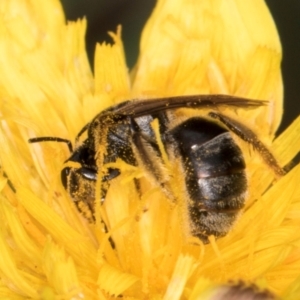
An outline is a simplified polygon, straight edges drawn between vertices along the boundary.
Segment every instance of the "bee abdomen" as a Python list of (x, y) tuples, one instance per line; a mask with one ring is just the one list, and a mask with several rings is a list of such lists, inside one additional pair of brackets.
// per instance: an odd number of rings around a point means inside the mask
[(221, 126), (205, 119), (199, 118), (193, 118), (188, 120), (172, 130), (172, 136), (175, 140), (180, 154), (185, 172), (185, 178), (187, 193), (189, 194), (188, 207), (190, 219), (192, 225), (192, 233), (204, 240), (207, 235), (224, 236), (232, 225), (245, 202), (245, 197), (247, 189), (246, 168), (242, 152), (227, 130)]
[(234, 141), (231, 137), (228, 131), (217, 136), (205, 143), (192, 149), (188, 158), (190, 162), (187, 167), (187, 172), (195, 176), (187, 176), (186, 183), (192, 201), (201, 201), (203, 206), (208, 209), (231, 210), (242, 208), (244, 204), (245, 193), (247, 189), (247, 183), (245, 171), (245, 162), (241, 151)]

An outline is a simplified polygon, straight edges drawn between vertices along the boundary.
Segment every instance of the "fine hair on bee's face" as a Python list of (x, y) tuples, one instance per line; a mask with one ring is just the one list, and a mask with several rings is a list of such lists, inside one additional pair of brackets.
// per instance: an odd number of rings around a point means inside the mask
[[(208, 242), (208, 236), (213, 235), (217, 237), (221, 237), (227, 234), (245, 203), (245, 196), (247, 188), (246, 166), (242, 151), (231, 136), (230, 131), (252, 145), (259, 153), (263, 159), (273, 170), (277, 176), (282, 176), (284, 172), (273, 156), (259, 139), (254, 132), (241, 123), (229, 117), (218, 112), (219, 107), (224, 106), (234, 109), (239, 108), (244, 109), (257, 108), (267, 104), (267, 102), (219, 94), (215, 95), (198, 95), (161, 98), (142, 100), (131, 100), (112, 106), (101, 112), (78, 133), (76, 141), (86, 132), (87, 136), (85, 140), (73, 150), (71, 141), (54, 137), (45, 137), (31, 138), (29, 142), (55, 141), (67, 143), (71, 153), (66, 163), (73, 162), (80, 163), (78, 168), (66, 166), (61, 172), (62, 183), (76, 204), (83, 200), (94, 214), (95, 188), (97, 178), (101, 176), (102, 187), (101, 198), (105, 199), (106, 192), (110, 181), (121, 173), (118, 168), (103, 168), (106, 164), (115, 162), (118, 158), (130, 165), (143, 167), (156, 184), (160, 187), (169, 198), (176, 198), (166, 179), (163, 169), (164, 161), (151, 123), (154, 119), (158, 119), (160, 136), (168, 157), (179, 157), (184, 180), (187, 197), (186, 202), (191, 234), (199, 238), (204, 242)], [(211, 109), (207, 117), (191, 117), (172, 127), (172, 112), (178, 108), (200, 109), (206, 108)]]

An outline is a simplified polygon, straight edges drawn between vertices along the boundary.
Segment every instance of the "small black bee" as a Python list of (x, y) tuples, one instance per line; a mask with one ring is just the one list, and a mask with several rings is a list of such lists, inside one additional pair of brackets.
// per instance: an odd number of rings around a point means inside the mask
[[(247, 188), (246, 167), (242, 152), (231, 136), (230, 131), (251, 144), (279, 177), (285, 173), (280, 167), (273, 156), (250, 129), (238, 122), (218, 112), (218, 107), (223, 106), (235, 108), (255, 108), (266, 105), (266, 101), (258, 101), (226, 95), (195, 95), (141, 100), (130, 100), (108, 108), (100, 113), (80, 131), (76, 138), (74, 151), (70, 141), (55, 137), (45, 137), (31, 138), (29, 142), (55, 141), (68, 143), (71, 155), (65, 163), (75, 162), (79, 166), (66, 166), (61, 172), (62, 183), (76, 203), (83, 201), (94, 213), (95, 188), (97, 177), (102, 176), (102, 192), (104, 197), (110, 181), (121, 173), (119, 169), (104, 167), (109, 163), (114, 162), (119, 158), (128, 164), (135, 166), (141, 165), (169, 197), (176, 201), (165, 175), (163, 158), (151, 122), (158, 118), (160, 135), (166, 152), (170, 159), (180, 158), (182, 174), (185, 178), (186, 200), (191, 228), (191, 234), (200, 238), (203, 242), (207, 242), (209, 234), (220, 238), (227, 234), (244, 205)], [(191, 117), (172, 128), (174, 118), (172, 111), (180, 108), (211, 108), (207, 118), (201, 117)], [(86, 132), (88, 137), (79, 145), (79, 138)]]

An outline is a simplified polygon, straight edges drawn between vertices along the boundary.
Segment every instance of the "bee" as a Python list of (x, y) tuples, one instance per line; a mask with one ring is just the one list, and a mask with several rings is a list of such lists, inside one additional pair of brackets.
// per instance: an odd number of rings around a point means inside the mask
[[(178, 171), (182, 172), (186, 193), (186, 202), (191, 234), (199, 238), (204, 242), (208, 242), (208, 236), (222, 237), (227, 234), (244, 206), (248, 184), (247, 181), (245, 160), (242, 151), (233, 138), (231, 132), (241, 139), (251, 144), (260, 154), (263, 159), (274, 171), (279, 177), (285, 173), (266, 146), (261, 142), (253, 131), (241, 123), (219, 112), (217, 108), (224, 106), (234, 109), (239, 108), (243, 109), (256, 108), (266, 105), (267, 101), (261, 101), (232, 96), (216, 94), (217, 95), (196, 95), (137, 100), (129, 100), (107, 108), (94, 117), (78, 134), (75, 140), (75, 150), (69, 140), (56, 137), (39, 137), (29, 139), (30, 143), (47, 141), (66, 142), (72, 154), (64, 163), (77, 163), (71, 166), (66, 165), (61, 172), (61, 182), (76, 204), (83, 200), (94, 214), (95, 189), (97, 178), (101, 176), (102, 198), (104, 199), (110, 181), (120, 175), (120, 169), (105, 166), (119, 159), (130, 165), (142, 167), (169, 198), (176, 202), (176, 197), (170, 187), (165, 172), (163, 155), (151, 123), (157, 118), (159, 125), (159, 130), (161, 141), (169, 158), (179, 158), (181, 167)], [(174, 111), (181, 108), (196, 109), (209, 109), (207, 117), (191, 117), (174, 126)], [(86, 136), (82, 143), (77, 142), (85, 132)]]

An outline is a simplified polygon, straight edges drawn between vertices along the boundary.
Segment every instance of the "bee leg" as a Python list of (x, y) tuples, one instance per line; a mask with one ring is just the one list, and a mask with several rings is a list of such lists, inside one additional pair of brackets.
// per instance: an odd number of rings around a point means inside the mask
[[(81, 206), (79, 202), (74, 202), (78, 211), (91, 223), (95, 223), (95, 218), (94, 213), (89, 216), (86, 214), (84, 210)], [(113, 250), (114, 248), (115, 250), (115, 244), (112, 238), (113, 237), (109, 237), (109, 242)], [(103, 225), (105, 233), (108, 233), (108, 228), (105, 222), (101, 219), (101, 222)], [(92, 211), (93, 211), (93, 207), (91, 205), (87, 204), (88, 208)]]
[(138, 194), (139, 198), (141, 198), (142, 194), (140, 181), (136, 178), (134, 178), (134, 182), (135, 188)]
[(234, 133), (243, 140), (249, 143), (253, 146), (256, 151), (258, 151), (265, 163), (270, 166), (270, 167), (278, 177), (284, 176), (285, 172), (279, 165), (272, 153), (268, 149), (259, 139), (255, 133), (249, 128), (239, 122), (228, 117), (222, 114), (214, 112), (210, 112), (209, 115), (211, 117), (218, 120), (225, 125)]
[(15, 192), (16, 194), (16, 190), (14, 186), (10, 180), (5, 172), (3, 172), (3, 176), (7, 179), (7, 183), (10, 188), (14, 194)]
[(132, 117), (131, 121), (132, 133), (132, 143), (135, 149), (135, 155), (137, 159), (139, 165), (146, 169), (150, 175), (151, 175), (155, 182), (164, 192), (170, 199), (174, 198), (172, 194), (168, 185), (169, 178), (164, 166), (163, 165), (162, 157), (158, 147), (157, 143), (152, 140), (153, 139), (148, 139), (144, 136), (135, 120)]
[[(110, 185), (109, 181), (105, 182), (104, 182), (103, 186), (102, 184), (101, 197), (101, 205), (102, 205), (106, 196), (108, 189)], [(115, 243), (111, 236), (110, 236), (108, 240), (112, 248), (112, 249), (116, 249)], [(101, 223), (103, 224), (105, 233), (108, 233), (109, 230), (105, 222), (101, 218)], [(93, 213), (94, 223), (95, 221), (95, 217)]]
[(94, 209), (90, 203), (86, 203), (83, 201), (73, 201), (78, 211), (83, 215), (85, 219), (87, 219), (89, 223), (95, 223)]
[[(116, 249), (116, 246), (114, 241), (111, 236), (110, 236), (108, 240), (110, 244), (112, 249)], [(101, 221), (104, 226), (105, 233), (108, 233), (108, 228), (106, 224), (102, 219)]]
[(136, 152), (136, 156), (138, 157), (139, 164), (140, 164), (155, 177), (155, 178), (158, 182), (161, 179), (162, 175), (159, 170), (161, 169), (156, 165), (163, 163), (161, 161), (161, 160), (159, 151), (157, 145), (148, 143), (143, 137), (143, 136), (137, 133), (132, 136), (132, 141), (134, 145), (137, 150)]

